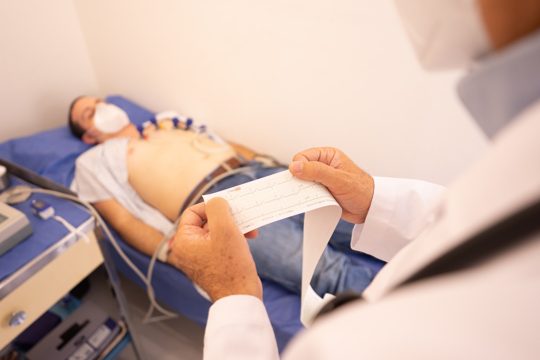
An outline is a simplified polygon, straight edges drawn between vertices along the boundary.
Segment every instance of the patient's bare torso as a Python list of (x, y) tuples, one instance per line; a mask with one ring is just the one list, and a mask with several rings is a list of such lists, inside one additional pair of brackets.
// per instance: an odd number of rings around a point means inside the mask
[(209, 174), (221, 163), (235, 155), (234, 149), (215, 143), (205, 137), (199, 136), (195, 133), (181, 130), (154, 131), (145, 139), (131, 139), (128, 145), (127, 158), (128, 179), (130, 184), (144, 201), (157, 209), (173, 222), (177, 218), (180, 208), (189, 194), (205, 176)]

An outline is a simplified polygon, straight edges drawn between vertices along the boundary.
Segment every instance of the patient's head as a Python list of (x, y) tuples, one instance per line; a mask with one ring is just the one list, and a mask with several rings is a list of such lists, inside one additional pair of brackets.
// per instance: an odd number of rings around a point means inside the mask
[(68, 117), (68, 124), (73, 135), (79, 138), (88, 144), (92, 144), (101, 143), (111, 138), (118, 137), (138, 137), (138, 133), (134, 126), (131, 124), (127, 115), (123, 110), (113, 104), (109, 104), (97, 97), (87, 96), (79, 96), (70, 105)]

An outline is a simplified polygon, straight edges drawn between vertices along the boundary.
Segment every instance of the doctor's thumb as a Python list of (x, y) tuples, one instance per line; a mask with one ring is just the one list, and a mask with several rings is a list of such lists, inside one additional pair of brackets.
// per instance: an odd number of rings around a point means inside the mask
[(318, 161), (294, 161), (290, 164), (289, 169), (294, 176), (302, 180), (313, 181), (320, 183), (328, 188), (332, 188), (339, 185), (341, 181), (340, 172), (330, 166)]

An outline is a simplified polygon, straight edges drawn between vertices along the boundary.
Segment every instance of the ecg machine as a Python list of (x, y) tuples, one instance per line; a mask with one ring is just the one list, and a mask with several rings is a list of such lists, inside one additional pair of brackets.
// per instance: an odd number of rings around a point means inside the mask
[(18, 210), (4, 203), (0, 202), (0, 255), (4, 253), (26, 238), (32, 233), (32, 227), (26, 215)]

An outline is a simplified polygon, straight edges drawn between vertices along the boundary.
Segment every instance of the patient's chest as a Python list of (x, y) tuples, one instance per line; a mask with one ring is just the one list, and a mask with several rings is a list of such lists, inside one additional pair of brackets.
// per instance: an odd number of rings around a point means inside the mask
[(176, 220), (179, 210), (185, 199), (198, 183), (221, 163), (234, 156), (234, 152), (230, 147), (226, 148), (194, 133), (181, 130), (155, 131), (146, 139), (137, 139), (131, 140), (128, 146), (127, 158), (128, 178), (130, 184), (143, 200), (160, 211), (171, 220)]

